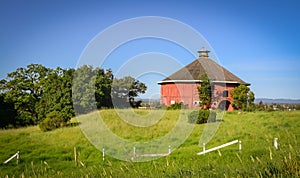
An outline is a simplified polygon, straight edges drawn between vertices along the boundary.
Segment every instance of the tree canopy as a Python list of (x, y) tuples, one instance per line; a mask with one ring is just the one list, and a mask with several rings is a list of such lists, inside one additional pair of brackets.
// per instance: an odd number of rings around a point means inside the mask
[(254, 104), (255, 95), (254, 94), (250, 89), (250, 88), (245, 85), (239, 85), (239, 86), (234, 88), (230, 93), (233, 99), (233, 103), (232, 103), (234, 108), (240, 110), (244, 110), (248, 107), (252, 107)]
[(17, 113), (15, 109), (14, 110), (14, 105), (13, 103), (9, 101), (5, 101), (5, 93), (1, 93), (0, 96), (0, 128), (13, 127), (13, 126), (21, 123), (16, 123), (19, 121), (16, 119)]
[(14, 72), (9, 73), (7, 76), (7, 80), (2, 81), (1, 89), (5, 96), (4, 100), (7, 102), (13, 103), (17, 113), (18, 120), (20, 125), (31, 125), (36, 124), (39, 122), (38, 118), (38, 114), (36, 109), (36, 105), (40, 100), (43, 93), (43, 82), (46, 78), (50, 71), (50, 70), (43, 66), (38, 64), (31, 64), (24, 68), (19, 68)]
[(72, 100), (72, 78), (74, 73), (74, 69), (62, 69), (58, 67), (54, 70), (51, 70), (48, 75), (46, 80), (42, 80), (43, 92), (42, 96), (39, 101), (36, 105), (39, 121), (45, 119), (47, 114), (54, 113), (58, 113), (63, 120), (63, 121), (67, 122), (70, 118), (74, 116), (74, 112)]
[(146, 92), (147, 88), (145, 84), (129, 76), (127, 76), (120, 79), (114, 79), (112, 88), (112, 92), (113, 102), (114, 106), (119, 107), (129, 107), (129, 105), (132, 107), (139, 107), (141, 102), (139, 101), (135, 101), (135, 99), (134, 98), (138, 96), (138, 95)]
[[(114, 78), (112, 71), (109, 69), (106, 70), (96, 67), (84, 65), (76, 69), (63, 69), (59, 67), (55, 69), (47, 68), (39, 64), (31, 64), (24, 68), (20, 67), (15, 71), (8, 74), (6, 79), (0, 81), (0, 127), (4, 128), (8, 127), (15, 127), (31, 125), (42, 124), (45, 130), (49, 130), (49, 126), (58, 127), (69, 121), (75, 115), (75, 111), (81, 114), (87, 113), (97, 109), (114, 107), (112, 98), (122, 99), (126, 104), (121, 107), (128, 106), (136, 107), (138, 104), (134, 100), (140, 93), (144, 93), (147, 88), (145, 84), (129, 76), (119, 79)], [(62, 123), (57, 125), (56, 121)], [(50, 122), (45, 124), (45, 121)]]
[(207, 74), (204, 74), (200, 76), (201, 86), (199, 87), (198, 88), (199, 95), (200, 105), (202, 108), (203, 109), (209, 109), (211, 107), (212, 95), (212, 89), (210, 81)]

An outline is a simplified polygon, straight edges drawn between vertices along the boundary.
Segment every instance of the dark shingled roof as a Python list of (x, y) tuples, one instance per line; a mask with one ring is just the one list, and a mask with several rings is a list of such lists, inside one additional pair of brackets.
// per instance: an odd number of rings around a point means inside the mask
[(187, 82), (191, 81), (192, 82), (199, 81), (200, 76), (206, 73), (212, 82), (229, 83), (243, 84), (250, 85), (239, 78), (223, 67), (219, 65), (219, 64), (207, 57), (199, 57), (199, 58), (193, 61), (193, 62), (182, 68), (178, 71), (169, 76), (162, 81), (158, 82), (159, 84), (166, 83)]

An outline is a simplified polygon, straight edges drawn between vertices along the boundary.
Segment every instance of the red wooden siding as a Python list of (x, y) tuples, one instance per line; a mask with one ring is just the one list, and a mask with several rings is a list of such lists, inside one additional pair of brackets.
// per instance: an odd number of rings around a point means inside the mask
[[(166, 104), (164, 105), (169, 106), (173, 103), (171, 102), (175, 102), (177, 103), (182, 102), (187, 105), (188, 105), (189, 108), (199, 108), (199, 101), (198, 88), (201, 84), (191, 83), (164, 83), (166, 84), (161, 84), (161, 104)], [(225, 84), (221, 84), (215, 83), (213, 89), (214, 87), (214, 97), (212, 103), (212, 108), (216, 109), (220, 107), (220, 103), (223, 102), (221, 101), (229, 103), (228, 109), (226, 110), (231, 111), (233, 110), (232, 103), (232, 98), (230, 94), (230, 92), (236, 85)], [(227, 96), (223, 96), (223, 95), (224, 90), (228, 94)]]

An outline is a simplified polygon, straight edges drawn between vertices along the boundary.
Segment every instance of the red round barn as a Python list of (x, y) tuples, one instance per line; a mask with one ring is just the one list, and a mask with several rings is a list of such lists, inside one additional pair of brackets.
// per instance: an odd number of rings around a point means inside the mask
[(245, 82), (217, 63), (211, 59), (210, 59), (208, 55), (209, 51), (202, 48), (199, 52), (199, 58), (187, 65), (158, 83), (161, 87), (161, 104), (168, 106), (177, 103), (181, 102), (186, 105), (190, 108), (199, 108), (199, 96), (198, 87), (201, 87), (201, 83), (200, 77), (206, 73), (211, 83), (211, 87), (213, 91), (212, 101), (211, 108), (216, 109), (221, 109), (231, 111), (233, 110), (232, 103), (232, 98), (229, 92), (236, 87), (242, 84), (249, 86), (250, 84)]

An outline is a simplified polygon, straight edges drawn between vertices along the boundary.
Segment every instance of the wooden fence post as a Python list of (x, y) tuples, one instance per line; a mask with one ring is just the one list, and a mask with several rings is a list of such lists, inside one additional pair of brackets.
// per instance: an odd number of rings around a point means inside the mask
[(77, 151), (75, 146), (74, 148), (74, 158), (75, 166), (77, 166)]

